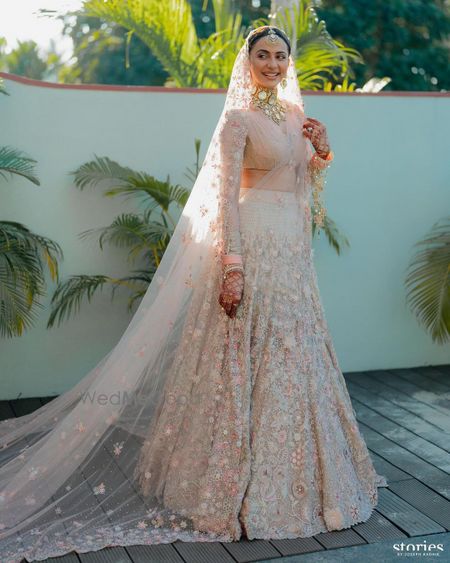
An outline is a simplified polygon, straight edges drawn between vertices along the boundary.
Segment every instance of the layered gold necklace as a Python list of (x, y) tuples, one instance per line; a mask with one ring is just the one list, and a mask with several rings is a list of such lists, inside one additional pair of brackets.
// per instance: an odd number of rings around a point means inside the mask
[(251, 100), (253, 105), (263, 110), (266, 115), (278, 124), (286, 119), (285, 112), (286, 114), (286, 109), (277, 97), (276, 91), (259, 85), (255, 85), (252, 91), (252, 96)]

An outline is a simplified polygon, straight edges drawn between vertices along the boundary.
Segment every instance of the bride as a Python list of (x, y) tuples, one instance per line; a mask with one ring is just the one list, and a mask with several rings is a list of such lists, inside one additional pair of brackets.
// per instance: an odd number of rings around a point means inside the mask
[(272, 539), (304, 537), (344, 528), (369, 519), (378, 500), (378, 487), (387, 485), (386, 479), (376, 473), (359, 429), (322, 308), (312, 256), (312, 223), (321, 228), (325, 212), (319, 197), (332, 156), (324, 125), (305, 116), (288, 37), (277, 27), (263, 26), (252, 31), (237, 55), (225, 103), (199, 175), (154, 278), (120, 341), (75, 387), (29, 415), (0, 422), (0, 561), (40, 560), (70, 552), (95, 551), (107, 546), (195, 541), (236, 541), (242, 537)]

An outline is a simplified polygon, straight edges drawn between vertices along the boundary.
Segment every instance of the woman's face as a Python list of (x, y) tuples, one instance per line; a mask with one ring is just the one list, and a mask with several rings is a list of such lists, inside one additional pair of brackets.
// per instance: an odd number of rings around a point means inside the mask
[(256, 41), (251, 48), (249, 56), (250, 64), (250, 69), (253, 82), (261, 86), (272, 89), (275, 88), (282, 78), (286, 76), (289, 61), (288, 48), (284, 40), (277, 36), (278, 40), (274, 43), (269, 40), (266, 35)]

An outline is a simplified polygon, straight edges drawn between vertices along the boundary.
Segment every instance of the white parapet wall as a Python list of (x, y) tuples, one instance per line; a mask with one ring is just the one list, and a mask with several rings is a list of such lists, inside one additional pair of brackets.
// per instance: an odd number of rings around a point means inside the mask
[[(450, 122), (450, 98), (448, 94), (386, 93), (371, 95), (308, 92), (304, 95), (306, 114), (325, 122), (336, 158), (328, 174), (325, 202), (328, 213), (351, 244), (339, 257), (322, 234), (314, 240), (315, 260), (324, 308), (342, 371), (348, 372), (450, 363), (450, 346), (435, 344), (406, 306), (405, 274), (416, 242), (427, 234), (434, 223), (450, 213), (450, 167), (448, 153), (448, 130)], [(62, 281), (75, 274), (127, 275), (135, 266), (127, 262), (127, 251), (109, 247), (101, 252), (95, 237), (81, 241), (81, 231), (106, 226), (120, 213), (137, 209), (133, 202), (103, 197), (101, 188), (77, 190), (69, 173), (95, 156), (106, 156), (132, 168), (191, 187), (184, 173), (195, 161), (194, 138), (200, 138), (203, 158), (224, 103), (225, 91), (179, 90), (145, 87), (73, 86), (43, 83), (2, 73), (9, 96), (0, 96), (0, 146), (8, 145), (22, 150), (37, 160), (37, 173), (42, 185), (38, 187), (22, 178), (0, 179), (0, 220), (17, 221), (60, 244), (65, 256), (59, 267)], [(57, 327), (46, 329), (55, 284), (48, 280), (48, 291), (34, 327), (20, 337), (0, 340), (0, 399), (60, 394), (75, 384), (114, 347), (134, 314), (127, 311), (127, 291), (121, 291), (111, 303), (109, 288), (82, 305), (81, 312)]]

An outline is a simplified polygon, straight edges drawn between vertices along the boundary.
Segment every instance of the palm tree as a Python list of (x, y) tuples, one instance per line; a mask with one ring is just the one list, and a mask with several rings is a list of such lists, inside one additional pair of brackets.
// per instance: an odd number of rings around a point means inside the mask
[[(39, 298), (45, 295), (45, 263), (53, 281), (58, 280), (58, 257), (62, 258), (62, 251), (56, 243), (47, 238), (32, 232), (21, 223), (10, 221), (0, 221), (0, 336), (9, 338), (22, 335), (25, 329), (32, 327), (36, 317), (37, 309), (42, 307)], [(18, 175), (24, 177), (36, 185), (40, 185), (39, 179), (35, 176), (34, 168), (36, 161), (16, 149), (9, 147), (0, 147), (0, 178), (6, 179), (12, 175)], [(9, 95), (4, 89), (2, 81), (0, 81), (0, 92)]]
[(409, 271), (405, 283), (408, 290), (406, 299), (412, 311), (430, 334), (433, 340), (441, 344), (450, 340), (450, 216), (443, 219), (443, 223), (435, 222), (429, 235), (414, 245), (422, 248), (413, 258), (408, 266)]
[[(233, 11), (231, 0), (212, 0), (215, 19), (215, 33), (205, 39), (198, 38), (188, 0), (139, 0), (129, 3), (118, 0), (85, 0), (81, 14), (100, 18), (117, 24), (129, 30), (128, 39), (134, 33), (150, 48), (170, 76), (167, 84), (182, 87), (226, 88), (228, 84), (236, 53), (244, 41), (245, 30), (242, 26), (242, 18), (239, 12)], [(351, 62), (363, 62), (357, 51), (345, 47), (330, 37), (323, 21), (319, 21), (310, 1), (300, 0), (293, 13), (295, 18), (298, 38), (296, 57), (296, 66), (301, 88), (318, 89), (329, 87), (330, 79), (342, 75), (349, 76)], [(334, 222), (327, 216), (323, 229), (330, 243), (339, 255), (342, 245), (349, 246), (348, 239), (340, 234)], [(288, 23), (289, 15), (287, 11), (278, 15), (282, 24), (292, 34), (292, 23)], [(253, 22), (253, 27), (272, 23), (269, 19), (261, 18)]]
[(346, 47), (340, 42), (333, 39), (329, 33), (323, 20), (319, 20), (310, 0), (296, 0), (288, 7), (279, 7), (275, 16), (277, 25), (283, 29), (293, 41), (294, 49), (294, 56), (300, 87), (304, 89), (315, 90), (321, 90), (333, 83), (338, 83), (353, 76), (351, 65), (363, 63), (363, 59), (357, 50)]
[[(132, 263), (139, 261), (142, 266), (130, 275), (119, 279), (104, 275), (73, 275), (66, 281), (58, 284), (51, 301), (52, 309), (47, 325), (48, 329), (79, 311), (82, 300), (86, 298), (90, 301), (95, 292), (106, 286), (111, 286), (111, 299), (119, 287), (125, 287), (132, 291), (128, 301), (128, 310), (132, 309), (134, 303), (144, 295), (166, 249), (177, 222), (172, 215), (172, 207), (182, 210), (189, 196), (189, 190), (178, 185), (172, 185), (169, 175), (165, 181), (161, 181), (144, 172), (137, 172), (106, 157), (95, 156), (95, 160), (85, 163), (73, 172), (75, 185), (82, 190), (88, 186), (95, 187), (106, 181), (108, 186), (103, 195), (107, 197), (123, 196), (141, 199), (144, 210), (139, 213), (125, 213), (115, 218), (111, 225), (102, 228), (87, 230), (80, 234), (81, 238), (99, 234), (99, 245), (102, 250), (105, 243), (129, 249), (128, 261)], [(195, 172), (189, 170), (190, 174), (198, 174), (198, 158)], [(197, 153), (199, 147), (196, 140)]]
[[(79, 15), (98, 17), (121, 26), (128, 30), (128, 38), (135, 34), (149, 47), (171, 77), (167, 84), (182, 87), (227, 88), (235, 56), (243, 43), (246, 30), (242, 25), (242, 15), (233, 9), (231, 0), (212, 0), (215, 19), (215, 32), (206, 39), (198, 38), (188, 0), (135, 0), (129, 3), (118, 0), (86, 0)], [(309, 0), (300, 0), (298, 7), (294, 9), (297, 26), (297, 69), (301, 88), (321, 89), (330, 77), (339, 77), (348, 74), (352, 62), (363, 62), (358, 52), (348, 48), (331, 38), (323, 21), (319, 21)], [(268, 18), (261, 18), (252, 22), (253, 27), (272, 23)], [(289, 30), (292, 22), (284, 21), (281, 13), (280, 22)]]

